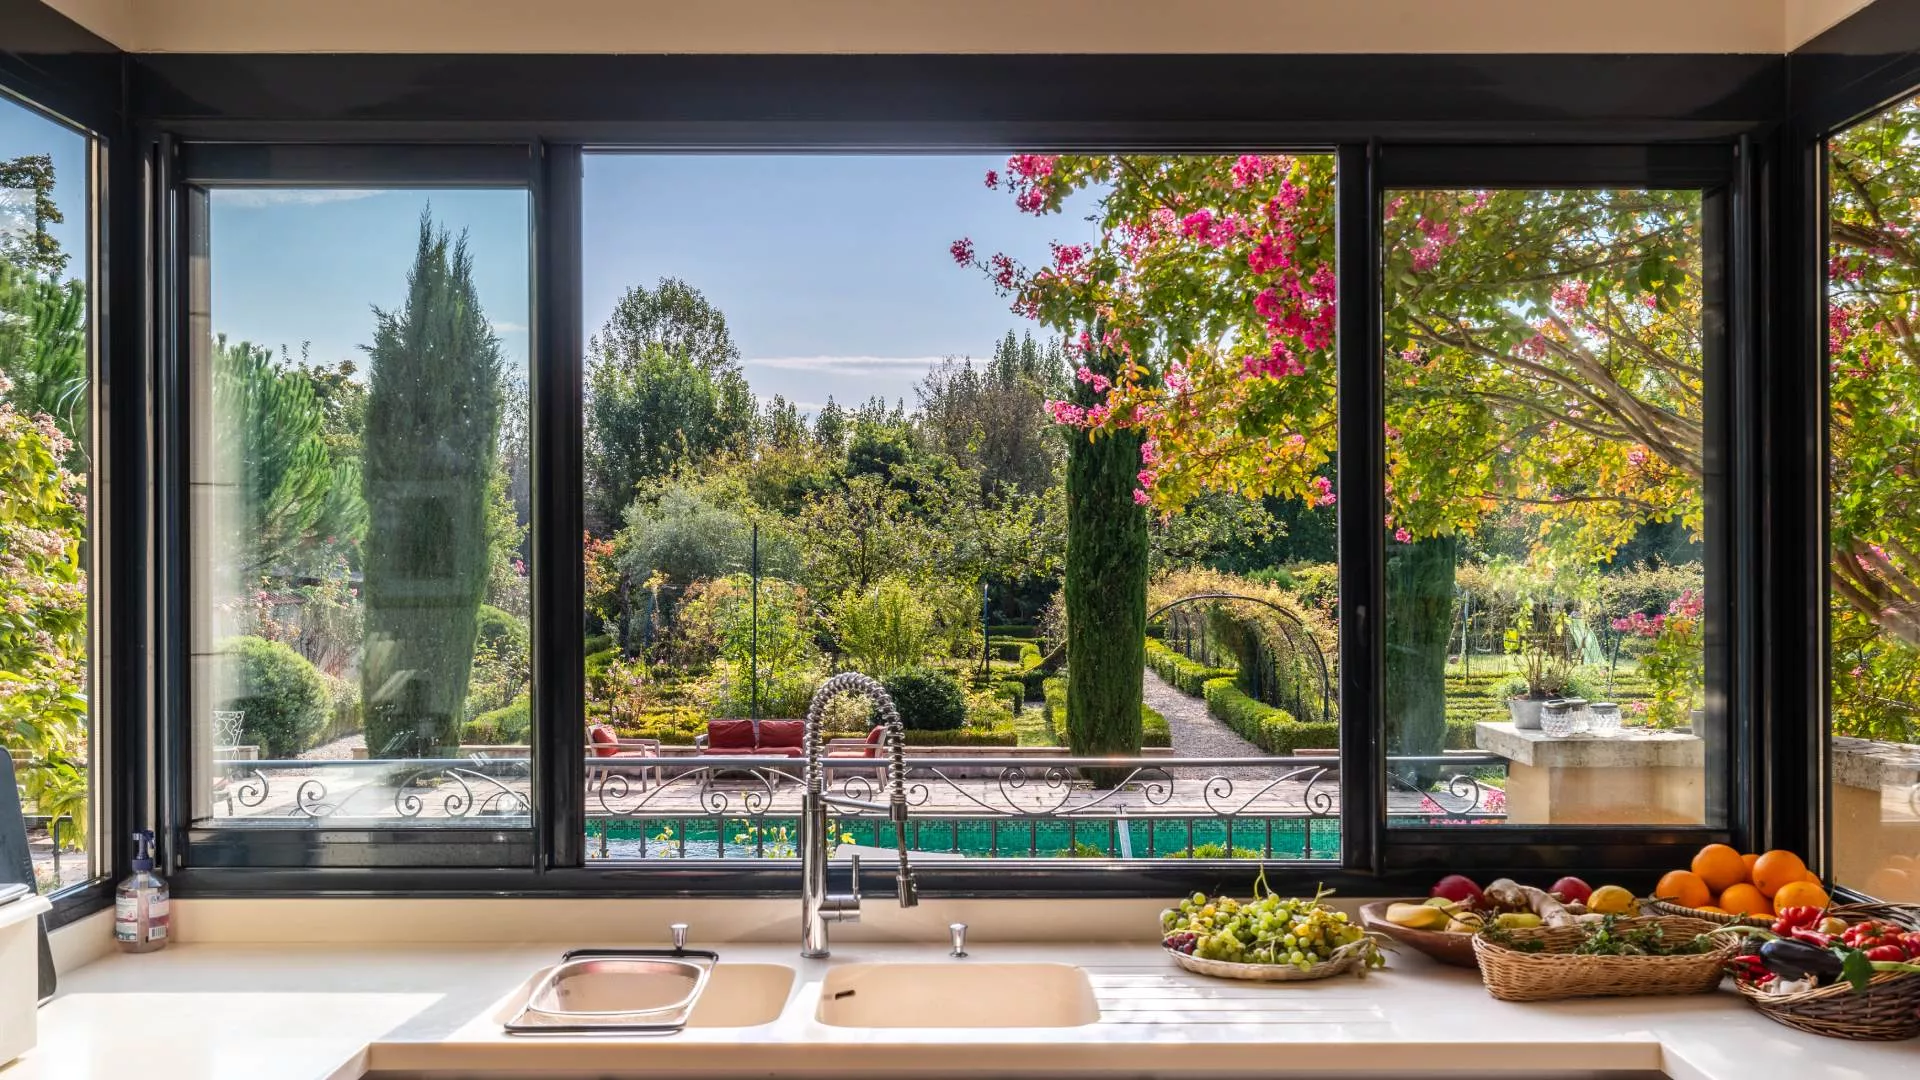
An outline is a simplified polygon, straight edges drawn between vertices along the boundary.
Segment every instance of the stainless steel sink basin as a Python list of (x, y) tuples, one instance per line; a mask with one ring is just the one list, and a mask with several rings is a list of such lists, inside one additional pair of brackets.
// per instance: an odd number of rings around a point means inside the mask
[(688, 1027), (746, 1027), (771, 1022), (783, 1009), (794, 983), (794, 970), (777, 964), (722, 964), (708, 954), (638, 956), (590, 955), (570, 956), (535, 978), (524, 1003), (505, 1024), (513, 1034), (666, 1034)]
[(1076, 966), (1052, 963), (856, 963), (830, 970), (823, 983), (817, 1014), (819, 1022), (832, 1026), (882, 1028), (1042, 1028), (1075, 1027), (1098, 1022), (1101, 1012), (1086, 973)]

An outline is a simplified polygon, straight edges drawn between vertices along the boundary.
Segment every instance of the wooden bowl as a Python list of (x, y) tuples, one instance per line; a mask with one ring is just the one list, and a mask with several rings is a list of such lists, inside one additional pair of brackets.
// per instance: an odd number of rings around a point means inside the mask
[(1393, 903), (1420, 903), (1422, 900), (1386, 900), (1365, 904), (1360, 909), (1361, 920), (1364, 926), (1426, 955), (1441, 963), (1476, 970), (1479, 965), (1473, 946), (1474, 934), (1418, 930), (1400, 926), (1386, 920), (1386, 912)]

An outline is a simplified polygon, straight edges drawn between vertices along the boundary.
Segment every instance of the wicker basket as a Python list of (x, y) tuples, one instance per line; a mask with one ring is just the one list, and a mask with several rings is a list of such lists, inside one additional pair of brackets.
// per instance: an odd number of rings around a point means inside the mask
[[(1735, 982), (1740, 993), (1771, 1019), (1795, 1029), (1829, 1037), (1868, 1041), (1896, 1041), (1920, 1036), (1920, 976), (1896, 973), (1875, 974), (1864, 992), (1856, 992), (1847, 984), (1837, 983), (1796, 994), (1775, 996), (1745, 982)], [(1834, 907), (1831, 914), (1851, 923), (1874, 918), (1913, 929), (1920, 929), (1920, 906), (1884, 904), (1859, 904)]]
[(1744, 925), (1769, 928), (1775, 919), (1771, 917), (1745, 916), (1725, 914), (1686, 907), (1659, 899), (1651, 899), (1642, 904), (1643, 911), (1659, 916), (1682, 917), (1712, 922), (1722, 926)]
[[(1721, 983), (1724, 965), (1740, 946), (1734, 939), (1707, 953), (1667, 956), (1594, 956), (1573, 954), (1571, 950), (1586, 938), (1583, 927), (1551, 927), (1507, 932), (1516, 940), (1541, 940), (1546, 947), (1542, 952), (1523, 952), (1476, 934), (1473, 943), (1485, 984), (1493, 997), (1510, 1001), (1542, 1001), (1597, 996), (1679, 995), (1712, 991)], [(1624, 919), (1618, 925), (1625, 929), (1659, 924), (1668, 940), (1684, 940), (1720, 928), (1715, 922), (1679, 917)]]

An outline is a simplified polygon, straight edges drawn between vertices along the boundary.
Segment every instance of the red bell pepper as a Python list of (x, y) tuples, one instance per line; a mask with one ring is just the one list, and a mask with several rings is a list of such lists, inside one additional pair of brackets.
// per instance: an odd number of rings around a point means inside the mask
[(1791, 906), (1779, 911), (1771, 929), (1777, 935), (1786, 936), (1801, 928), (1813, 928), (1825, 916), (1825, 909), (1812, 906)]

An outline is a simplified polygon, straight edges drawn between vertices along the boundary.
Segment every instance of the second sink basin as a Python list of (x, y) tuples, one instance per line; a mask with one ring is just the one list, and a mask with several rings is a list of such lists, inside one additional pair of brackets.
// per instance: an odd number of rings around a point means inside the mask
[(830, 1026), (884, 1028), (1030, 1028), (1075, 1027), (1098, 1022), (1101, 1012), (1086, 973), (1076, 966), (1052, 963), (873, 963), (851, 964), (830, 970), (823, 983), (817, 1019)]

